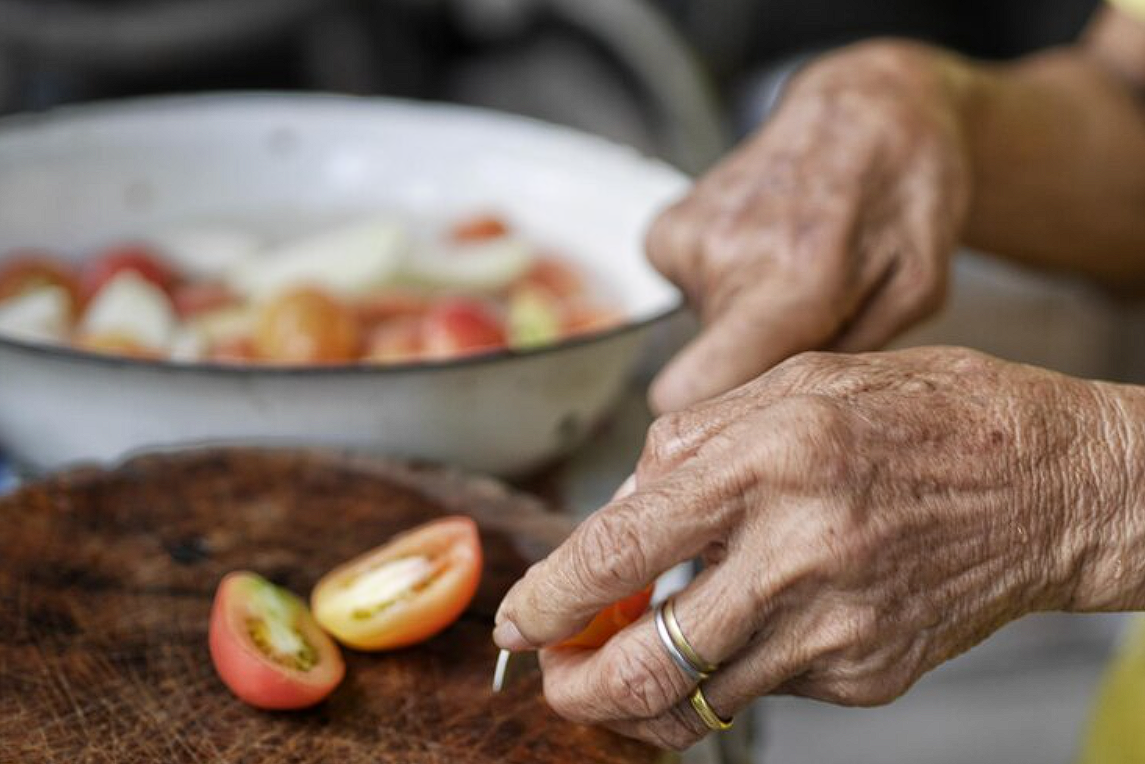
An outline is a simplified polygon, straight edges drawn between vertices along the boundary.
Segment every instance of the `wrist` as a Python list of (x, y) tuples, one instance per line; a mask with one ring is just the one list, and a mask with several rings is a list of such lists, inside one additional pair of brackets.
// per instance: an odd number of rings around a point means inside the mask
[(1145, 423), (1145, 389), (1101, 383), (1085, 383), (1094, 402), (1095, 413), (1078, 438), (1076, 448), (1070, 457), (1072, 468), (1063, 471), (1064, 510), (1058, 539), (1057, 590), (1059, 597), (1057, 608), (1077, 612), (1107, 612), (1145, 609), (1145, 514), (1142, 502), (1143, 459), (1143, 439)]

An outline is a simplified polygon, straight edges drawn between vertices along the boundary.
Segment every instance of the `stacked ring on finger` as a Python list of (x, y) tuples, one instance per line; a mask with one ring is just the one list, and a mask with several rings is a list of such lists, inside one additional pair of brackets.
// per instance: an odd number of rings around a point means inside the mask
[(674, 614), (673, 601), (669, 599), (657, 607), (655, 613), (655, 626), (661, 642), (673, 661), (690, 680), (697, 684), (708, 678), (718, 667), (703, 660), (696, 652), (684, 635)]

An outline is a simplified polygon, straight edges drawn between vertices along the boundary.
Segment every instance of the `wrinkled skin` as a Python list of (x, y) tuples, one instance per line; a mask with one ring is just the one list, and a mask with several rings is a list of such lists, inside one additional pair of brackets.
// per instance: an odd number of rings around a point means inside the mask
[(909, 45), (867, 45), (812, 66), (792, 86), (772, 122), (696, 185), (692, 193), (657, 220), (647, 239), (651, 263), (682, 288), (706, 325), (703, 334), (673, 362), (653, 387), (652, 403), (660, 411), (676, 410), (743, 383), (798, 351), (826, 348), (847, 351), (874, 350), (940, 306), (945, 295), (950, 254), (966, 213), (970, 176), (952, 89), (924, 52)]
[[(1118, 423), (1127, 404), (1125, 388), (1086, 382), (951, 347), (864, 355), (802, 354), (728, 395), (660, 419), (653, 427), (633, 485), (579, 528), (569, 541), (530, 572), (508, 595), (498, 615), (497, 641), (520, 650), (551, 645), (576, 632), (599, 608), (644, 585), (676, 563), (701, 554), (710, 565), (676, 600), (681, 627), (702, 657), (723, 665), (704, 687), (718, 713), (731, 717), (760, 695), (785, 692), (848, 705), (882, 704), (899, 696), (927, 670), (972, 646), (1010, 620), (1038, 610), (1120, 607), (1108, 585), (1135, 558), (1098, 552), (1095, 539), (1120, 536), (1129, 551), (1145, 534), (1119, 514), (1133, 499), (1133, 486), (1109, 476), (1126, 475), (1137, 450)], [(546, 698), (559, 713), (578, 722), (601, 724), (664, 747), (683, 750), (708, 732), (685, 701), (691, 686), (660, 645), (649, 615), (596, 652), (542, 649)]]

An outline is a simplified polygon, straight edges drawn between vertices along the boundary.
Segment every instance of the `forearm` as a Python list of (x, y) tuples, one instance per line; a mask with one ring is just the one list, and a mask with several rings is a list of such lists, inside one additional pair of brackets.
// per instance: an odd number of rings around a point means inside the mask
[(1145, 26), (1107, 11), (1100, 16), (1083, 42), (1004, 66), (984, 66), (941, 55), (941, 65), (958, 85), (961, 121), (973, 177), (971, 200), (963, 237), (967, 244), (1033, 265), (1074, 271), (1121, 290), (1145, 292)]

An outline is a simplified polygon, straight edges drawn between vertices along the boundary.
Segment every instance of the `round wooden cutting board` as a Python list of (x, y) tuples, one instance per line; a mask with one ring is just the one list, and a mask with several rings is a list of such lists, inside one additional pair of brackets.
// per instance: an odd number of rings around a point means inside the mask
[[(493, 482), (439, 470), (318, 452), (215, 450), (143, 457), (109, 473), (86, 469), (53, 478), (0, 500), (0, 762), (112, 763), (173, 762), (412, 764), (424, 762), (625, 764), (656, 761), (656, 751), (605, 732), (568, 724), (547, 710), (536, 673), (495, 696), (489, 689), (496, 654), (489, 635), (498, 600), (526, 566), (561, 540), (569, 529), (565, 521)], [(478, 598), (458, 623), (425, 646), (373, 656), (346, 651), (347, 679), (326, 703), (303, 713), (259, 712), (234, 699), (214, 674), (207, 646), (208, 616), (215, 588), (224, 573), (237, 569), (254, 570), (305, 597), (320, 576), (335, 565), (429, 519), (449, 513), (467, 513), (479, 520), (487, 564)]]

